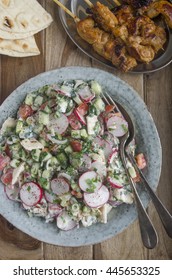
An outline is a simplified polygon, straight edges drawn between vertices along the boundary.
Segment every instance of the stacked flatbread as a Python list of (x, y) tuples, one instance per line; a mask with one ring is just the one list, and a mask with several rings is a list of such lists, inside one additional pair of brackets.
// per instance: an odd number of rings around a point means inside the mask
[(35, 41), (34, 35), (40, 31), (48, 27), (52, 21), (52, 18), (50, 14), (46, 12), (44, 8), (35, 0), (0, 0), (0, 54), (3, 54), (11, 56), (22, 57), (31, 56), (40, 54), (40, 52)]

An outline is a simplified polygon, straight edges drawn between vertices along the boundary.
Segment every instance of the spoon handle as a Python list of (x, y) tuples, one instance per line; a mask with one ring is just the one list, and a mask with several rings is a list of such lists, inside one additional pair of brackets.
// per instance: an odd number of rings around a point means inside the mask
[(156, 231), (142, 203), (140, 199), (137, 191), (136, 186), (130, 175), (126, 166), (126, 159), (123, 144), (120, 148), (120, 154), (122, 162), (131, 186), (132, 186), (133, 192), (137, 207), (139, 222), (142, 241), (145, 247), (149, 249), (153, 249), (156, 245), (158, 243), (158, 239)]
[(172, 216), (168, 211), (160, 200), (150, 186), (148, 182), (142, 172), (138, 167), (134, 158), (131, 153), (127, 153), (127, 155), (134, 167), (137, 173), (138, 172), (140, 176), (140, 177), (150, 196), (159, 216), (166, 231), (169, 237), (172, 238)]

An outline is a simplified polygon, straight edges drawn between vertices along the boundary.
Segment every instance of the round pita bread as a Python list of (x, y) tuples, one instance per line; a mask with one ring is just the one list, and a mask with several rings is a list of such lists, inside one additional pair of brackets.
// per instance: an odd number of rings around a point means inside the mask
[(17, 57), (23, 57), (39, 55), (40, 53), (40, 52), (35, 41), (35, 40), (34, 36), (23, 39), (15, 40), (8, 40), (0, 38), (0, 54)]
[(35, 0), (0, 0), (0, 38), (7, 39), (19, 39), (26, 38), (33, 35), (42, 30), (48, 27), (52, 21), (52, 18), (50, 14), (46, 12), (44, 8)]

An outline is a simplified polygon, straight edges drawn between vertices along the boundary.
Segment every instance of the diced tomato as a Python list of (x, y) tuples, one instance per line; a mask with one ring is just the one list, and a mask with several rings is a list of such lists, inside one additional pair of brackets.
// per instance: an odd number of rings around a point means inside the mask
[(147, 164), (144, 156), (143, 153), (139, 153), (141, 154), (136, 155), (136, 161), (139, 168), (141, 169), (145, 168)]
[(113, 111), (115, 109), (115, 105), (106, 105), (105, 107), (105, 111), (108, 113)]
[(71, 145), (74, 152), (80, 152), (82, 150), (82, 146), (81, 142), (77, 141), (78, 140), (74, 140), (70, 142), (70, 146)]
[(77, 198), (82, 198), (82, 196), (83, 196), (81, 192), (77, 192), (73, 190), (72, 189), (71, 194)]
[(7, 170), (6, 173), (5, 173), (1, 176), (1, 180), (3, 184), (8, 185), (12, 183), (12, 181), (13, 169), (11, 168)]
[(5, 145), (5, 150), (4, 150), (7, 156), (11, 158), (12, 155), (11, 152), (10, 148), (8, 144)]
[(33, 114), (33, 108), (32, 110), (31, 106), (24, 104), (20, 106), (19, 111), (19, 117), (22, 117), (20, 118), (25, 119)]
[(47, 105), (48, 105), (48, 101), (44, 103), (40, 106), (40, 110), (44, 110)]
[(82, 128), (82, 126), (78, 119), (77, 118), (73, 112), (70, 116), (68, 116), (69, 123), (74, 130), (77, 130)]
[(10, 161), (10, 157), (2, 155), (1, 153), (0, 155), (0, 170), (2, 170), (7, 166)]
[(80, 104), (77, 108), (77, 111), (83, 116), (87, 114), (88, 110), (88, 104), (84, 103)]

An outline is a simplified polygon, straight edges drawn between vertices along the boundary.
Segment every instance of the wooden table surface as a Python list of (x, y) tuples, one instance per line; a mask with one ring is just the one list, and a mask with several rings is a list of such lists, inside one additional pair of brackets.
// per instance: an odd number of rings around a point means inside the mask
[[(172, 64), (164, 69), (154, 73), (145, 75), (125, 74), (115, 71), (111, 71), (107, 68), (89, 58), (77, 48), (65, 33), (58, 18), (57, 5), (50, 1), (39, 1), (52, 16), (54, 20), (50, 27), (36, 35), (36, 37), (42, 55), (28, 58), (14, 58), (0, 55), (0, 68), (1, 72), (0, 79), (0, 103), (18, 86), (30, 78), (42, 72), (66, 66), (89, 66), (99, 68), (113, 73), (130, 84), (144, 100), (153, 117), (159, 133), (162, 145), (163, 153), (163, 158), (162, 171), (157, 193), (170, 212), (172, 213), (172, 150), (171, 146), (172, 132)], [(166, 234), (162, 226), (158, 216), (151, 202), (148, 208), (148, 212), (157, 230), (159, 237), (159, 244), (155, 249), (149, 250), (143, 247), (139, 230), (138, 221), (135, 222), (124, 231), (115, 237), (94, 246), (87, 246), (76, 248), (62, 247), (46, 244), (34, 239), (20, 231), (2, 217), (0, 217), (0, 259), (7, 260), (26, 259), (30, 260), (33, 259), (37, 260), (42, 259), (59, 259), (57, 260), (76, 259), (97, 260), (102, 259), (106, 260), (113, 259), (126, 260), (141, 259), (149, 260), (160, 259), (165, 260), (172, 259), (172, 241)]]

